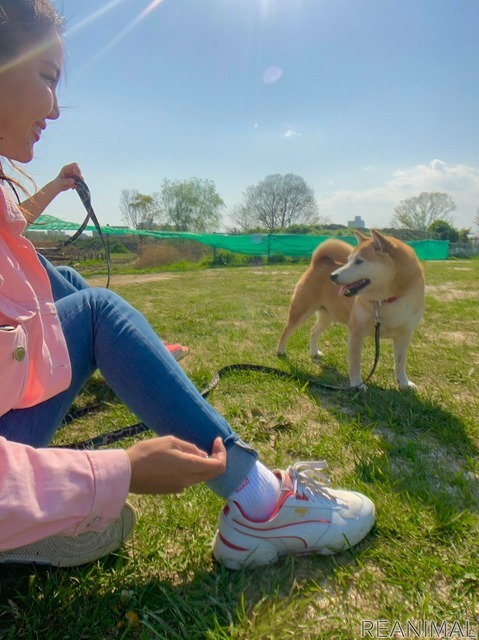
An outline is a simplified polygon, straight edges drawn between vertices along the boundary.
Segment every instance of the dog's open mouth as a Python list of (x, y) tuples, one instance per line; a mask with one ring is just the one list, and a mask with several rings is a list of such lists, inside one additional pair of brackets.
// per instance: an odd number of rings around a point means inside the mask
[(363, 279), (347, 284), (341, 286), (338, 295), (343, 295), (346, 297), (352, 297), (356, 295), (363, 289), (369, 285), (371, 281), (368, 279)]

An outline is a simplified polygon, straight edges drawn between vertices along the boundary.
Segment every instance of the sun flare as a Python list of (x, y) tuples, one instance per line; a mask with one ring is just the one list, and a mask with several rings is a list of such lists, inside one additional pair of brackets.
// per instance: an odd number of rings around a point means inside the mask
[[(162, 0), (152, 0), (152, 2), (142, 11), (122, 30), (113, 38), (96, 54), (84, 65), (80, 71), (84, 71), (101, 58), (116, 45), (127, 35), (154, 10), (164, 1)], [(78, 30), (82, 26), (84, 26), (121, 2), (124, 0), (113, 0), (110, 4), (85, 19), (81, 24), (76, 26), (75, 30)]]

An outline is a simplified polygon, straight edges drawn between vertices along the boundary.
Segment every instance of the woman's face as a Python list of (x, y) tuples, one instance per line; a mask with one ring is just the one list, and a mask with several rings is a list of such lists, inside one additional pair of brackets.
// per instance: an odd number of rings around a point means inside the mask
[(33, 148), (46, 127), (47, 121), (59, 118), (59, 112), (56, 91), (61, 72), (63, 60), (63, 50), (60, 38), (56, 32), (42, 47), (22, 51), (18, 57), (5, 64), (0, 63), (0, 156), (23, 163), (28, 162), (33, 158)]

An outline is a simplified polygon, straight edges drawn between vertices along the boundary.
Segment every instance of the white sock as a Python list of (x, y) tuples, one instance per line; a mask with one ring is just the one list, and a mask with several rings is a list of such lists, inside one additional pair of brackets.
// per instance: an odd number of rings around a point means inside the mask
[(275, 476), (273, 472), (257, 460), (254, 466), (238, 488), (233, 493), (229, 499), (238, 503), (245, 514), (249, 519), (262, 521), (269, 518), (273, 513), (277, 507), (281, 490), (279, 479)]

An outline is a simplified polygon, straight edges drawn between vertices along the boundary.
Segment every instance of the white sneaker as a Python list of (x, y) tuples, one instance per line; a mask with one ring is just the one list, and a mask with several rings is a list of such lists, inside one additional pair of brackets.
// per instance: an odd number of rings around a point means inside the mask
[(47, 565), (55, 567), (73, 567), (92, 562), (116, 550), (130, 537), (136, 521), (136, 515), (132, 506), (127, 502), (123, 507), (119, 518), (111, 523), (104, 531), (96, 532), (85, 532), (75, 536), (55, 535), (15, 549), (0, 552), (0, 563), (11, 564), (26, 564)]
[(221, 514), (219, 526), (213, 545), (213, 556), (230, 569), (239, 569), (246, 566), (264, 565), (274, 562), (281, 556), (292, 554), (298, 555), (316, 553), (327, 555), (349, 549), (363, 539), (373, 526), (375, 519), (375, 509), (371, 500), (358, 492), (328, 489), (329, 479), (320, 471), (328, 467), (325, 461), (313, 462), (299, 462), (284, 471), (274, 471), (281, 483), (281, 494), (277, 509), (267, 521), (254, 521), (247, 518), (233, 500), (228, 501)]

